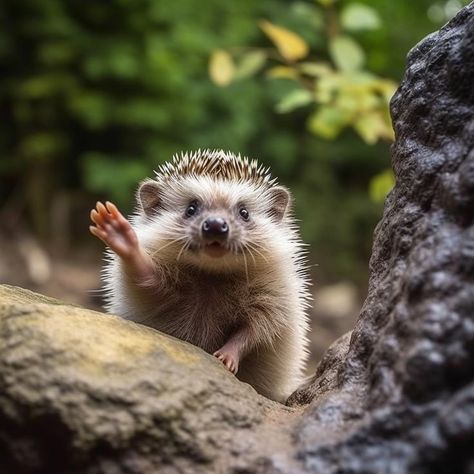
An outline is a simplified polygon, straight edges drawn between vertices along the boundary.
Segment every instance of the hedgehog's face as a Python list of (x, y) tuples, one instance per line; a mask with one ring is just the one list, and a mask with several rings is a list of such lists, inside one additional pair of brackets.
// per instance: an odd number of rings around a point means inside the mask
[(253, 185), (247, 182), (234, 182), (214, 179), (204, 176), (182, 178), (171, 183), (166, 188), (154, 181), (147, 181), (140, 187), (139, 198), (143, 211), (149, 218), (157, 240), (154, 246), (158, 258), (190, 264), (206, 269), (218, 271), (232, 268), (245, 270), (266, 258), (265, 254), (268, 250), (267, 242), (282, 224), (289, 202), (289, 192), (284, 188), (279, 186), (267, 187)]

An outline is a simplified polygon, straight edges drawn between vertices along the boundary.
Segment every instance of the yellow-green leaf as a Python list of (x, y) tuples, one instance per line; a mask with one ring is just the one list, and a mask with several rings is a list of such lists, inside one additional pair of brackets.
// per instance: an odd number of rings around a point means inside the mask
[(264, 64), (266, 60), (266, 54), (261, 51), (254, 51), (244, 55), (241, 59), (236, 68), (235, 73), (235, 78), (243, 78), (251, 76), (256, 73), (261, 69)]
[(351, 120), (351, 115), (347, 113), (347, 111), (340, 109), (334, 106), (321, 106), (316, 113), (311, 116), (308, 123), (308, 126), (311, 132), (327, 139), (334, 139), (340, 132)]
[(298, 73), (295, 69), (291, 67), (281, 66), (275, 66), (267, 71), (267, 76), (272, 79), (277, 78), (293, 79), (297, 79), (298, 77)]
[(392, 139), (393, 133), (390, 124), (388, 124), (384, 118), (383, 113), (379, 111), (372, 111), (361, 115), (354, 123), (354, 128), (364, 141), (369, 144), (375, 144), (379, 138)]
[(282, 27), (276, 25), (266, 20), (259, 21), (259, 26), (263, 31), (275, 45), (278, 51), (285, 60), (290, 61), (295, 61), (306, 57), (309, 51), (309, 47), (305, 40), (295, 33)]
[(349, 31), (370, 30), (381, 28), (381, 21), (379, 15), (374, 9), (366, 5), (358, 3), (351, 3), (342, 10), (341, 17), (341, 23), (344, 29)]
[(382, 94), (387, 104), (389, 104), (392, 97), (396, 90), (398, 86), (398, 84), (393, 81), (386, 79), (380, 79), (374, 83), (374, 88)]
[(336, 102), (341, 108), (347, 107), (351, 107), (354, 112), (364, 113), (378, 109), (385, 105), (379, 95), (374, 92), (371, 88), (356, 84), (352, 85), (348, 84), (341, 88), (337, 97)]
[(316, 83), (315, 95), (317, 102), (324, 104), (331, 102), (334, 98), (341, 87), (341, 78), (340, 74), (333, 73), (326, 76), (321, 77)]
[(299, 64), (299, 70), (303, 73), (309, 76), (319, 77), (323, 76), (327, 76), (327, 75), (332, 73), (333, 71), (330, 65), (322, 62), (318, 63), (314, 62), (305, 62)]
[(386, 196), (391, 190), (395, 184), (395, 180), (394, 175), (391, 169), (387, 169), (382, 172), (374, 176), (371, 180), (369, 186), (369, 194), (372, 201), (377, 202), (382, 202)]
[(301, 0), (299, 1), (291, 2), (290, 10), (289, 15), (311, 26), (311, 28), (317, 31), (323, 30), (325, 23), (324, 13), (320, 7), (316, 5)]
[(331, 58), (337, 67), (339, 69), (343, 71), (354, 71), (360, 69), (363, 65), (365, 61), (365, 56), (364, 52), (357, 42), (356, 42), (351, 38), (347, 36), (337, 36), (330, 41), (329, 46), (329, 50)]
[(284, 96), (276, 106), (277, 112), (282, 113), (286, 113), (291, 111), (297, 108), (302, 107), (309, 104), (314, 101), (314, 95), (309, 91), (305, 89), (296, 89)]
[(235, 68), (234, 62), (232, 58), (228, 52), (224, 50), (220, 49), (216, 49), (211, 55), (209, 63), (209, 74), (212, 81), (219, 86), (224, 87), (230, 84), (234, 78)]

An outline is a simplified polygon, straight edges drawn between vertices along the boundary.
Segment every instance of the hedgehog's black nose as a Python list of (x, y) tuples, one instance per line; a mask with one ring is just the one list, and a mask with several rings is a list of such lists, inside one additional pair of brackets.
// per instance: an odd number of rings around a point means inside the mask
[(202, 226), (202, 230), (203, 236), (209, 239), (213, 238), (214, 239), (223, 239), (227, 237), (229, 229), (228, 225), (224, 219), (219, 217), (209, 217), (203, 222)]

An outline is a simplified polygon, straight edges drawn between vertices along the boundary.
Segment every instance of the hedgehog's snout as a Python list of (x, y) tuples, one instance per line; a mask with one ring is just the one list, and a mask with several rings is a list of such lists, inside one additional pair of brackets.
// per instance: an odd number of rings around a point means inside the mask
[(201, 228), (202, 235), (206, 240), (215, 241), (225, 241), (228, 237), (229, 231), (229, 227), (225, 219), (221, 217), (210, 216), (203, 221)]

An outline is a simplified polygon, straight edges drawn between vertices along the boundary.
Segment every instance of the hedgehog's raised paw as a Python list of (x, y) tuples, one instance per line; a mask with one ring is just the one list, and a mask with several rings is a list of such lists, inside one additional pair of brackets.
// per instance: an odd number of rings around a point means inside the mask
[(90, 215), (91, 219), (95, 225), (89, 227), (91, 233), (100, 239), (118, 255), (124, 259), (128, 259), (134, 256), (138, 250), (138, 240), (134, 230), (129, 223), (113, 203), (107, 202), (103, 204), (97, 201), (96, 208), (91, 211)]

